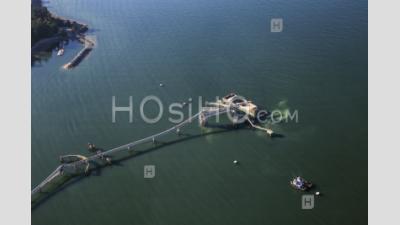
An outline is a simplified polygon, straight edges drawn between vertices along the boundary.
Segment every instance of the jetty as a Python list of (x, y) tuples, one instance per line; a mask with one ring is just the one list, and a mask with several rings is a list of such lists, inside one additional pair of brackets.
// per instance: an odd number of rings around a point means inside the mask
[(78, 38), (78, 39), (80, 42), (84, 44), (84, 48), (79, 52), (78, 53), (70, 62), (66, 63), (63, 67), (65, 69), (70, 69), (76, 67), (93, 49), (95, 45), (93, 41), (86, 37), (86, 36), (83, 35)]
[(270, 129), (264, 128), (255, 124), (255, 118), (257, 110), (257, 106), (250, 102), (234, 100), (232, 95), (231, 97), (224, 97), (221, 101), (206, 103), (206, 107), (202, 107), (199, 112), (188, 118), (182, 122), (165, 130), (150, 136), (114, 148), (106, 151), (99, 151), (95, 154), (91, 156), (71, 155), (61, 156), (60, 159), (61, 165), (56, 168), (52, 173), (31, 191), (31, 202), (34, 203), (43, 197), (43, 194), (47, 194), (53, 191), (71, 178), (76, 176), (88, 174), (90, 171), (103, 166), (110, 165), (112, 162), (111, 158), (118, 153), (125, 151), (131, 152), (134, 151), (137, 146), (147, 143), (155, 143), (157, 139), (168, 134), (174, 133), (179, 135), (182, 128), (191, 123), (197, 119), (200, 126), (206, 126), (208, 118), (227, 113), (245, 113), (247, 116), (244, 121), (254, 128), (264, 131), (271, 137), (274, 132)]

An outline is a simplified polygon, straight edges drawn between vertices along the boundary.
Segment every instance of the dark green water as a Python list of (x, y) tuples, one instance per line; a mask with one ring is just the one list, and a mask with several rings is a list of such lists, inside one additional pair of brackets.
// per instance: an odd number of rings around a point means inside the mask
[[(201, 96), (208, 101), (234, 91), (270, 109), (282, 108), (299, 111), (299, 122), (282, 123), (271, 126), (277, 132), (283, 134), (283, 138), (270, 139), (260, 132), (249, 130), (237, 130), (202, 136), (171, 144), (104, 169), (99, 173), (76, 182), (54, 195), (32, 211), (32, 224), (84, 225), (145, 224), (329, 224), (367, 224), (367, 12), (367, 1), (259, 1), (253, 0), (233, 1), (223, 0), (191, 1), (73, 0), (50, 0), (49, 9), (59, 15), (87, 23), (92, 30), (89, 34), (96, 38), (97, 46), (77, 68), (65, 72), (60, 67), (82, 48), (76, 43), (69, 44), (63, 57), (53, 57), (32, 69), (32, 186), (37, 184), (58, 166), (58, 156), (65, 154), (87, 154), (85, 144), (89, 141), (107, 149), (144, 137), (170, 127), (167, 112), (158, 124), (146, 124), (139, 117), (139, 103), (147, 95), (158, 95), (165, 105)], [(312, 180), (325, 195), (317, 199), (313, 210), (301, 210), (301, 193), (294, 191), (288, 184), (290, 177), (298, 174)], [(119, 105), (128, 105), (128, 96), (133, 96), (134, 108), (133, 123), (128, 123), (128, 113), (117, 114), (117, 124), (111, 121), (111, 96), (116, 96)], [(281, 17), (284, 21), (284, 30), (280, 33), (270, 33), (270, 18)], [(143, 165), (156, 165), (155, 179), (143, 179)], [(183, 131), (194, 135), (204, 132), (195, 123)], [(240, 166), (232, 165), (234, 158), (241, 162)], [(163, 141), (173, 141), (173, 136)], [(158, 87), (161, 81), (165, 87)]]

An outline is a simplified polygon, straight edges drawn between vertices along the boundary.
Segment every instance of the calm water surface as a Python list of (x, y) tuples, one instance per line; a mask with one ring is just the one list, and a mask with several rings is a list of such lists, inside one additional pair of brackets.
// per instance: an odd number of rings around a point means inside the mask
[[(139, 106), (141, 99), (149, 94), (159, 96), (165, 105), (201, 96), (207, 101), (234, 91), (269, 109), (282, 109), (299, 110), (299, 122), (282, 123), (271, 126), (277, 132), (283, 134), (283, 138), (269, 139), (261, 132), (242, 129), (203, 135), (214, 130), (199, 128), (196, 123), (184, 129), (192, 138), (165, 146), (104, 169), (99, 173), (76, 182), (54, 195), (32, 211), (32, 224), (83, 225), (136, 224), (140, 225), (171, 224), (342, 224), (367, 225), (367, 1), (334, 1), (330, 0), (314, 1), (207, 0), (203, 1), (164, 0), (51, 0), (48, 4), (50, 10), (59, 15), (87, 23), (91, 29), (89, 33), (97, 42), (96, 49), (75, 69), (68, 71), (62, 70), (61, 66), (78, 52), (82, 46), (76, 43), (68, 44), (64, 57), (54, 57), (32, 67), (32, 186), (36, 185), (58, 165), (58, 156), (65, 154), (87, 154), (85, 144), (89, 141), (107, 149), (147, 136), (169, 127), (168, 112), (157, 124), (146, 124), (140, 119)], [(317, 199), (314, 210), (301, 210), (301, 193), (292, 190), (288, 184), (290, 177), (298, 174), (312, 180), (325, 195)], [(116, 96), (118, 105), (127, 105), (129, 96), (133, 96), (134, 108), (133, 123), (128, 123), (128, 113), (117, 114), (117, 124), (111, 121), (111, 96)], [(270, 33), (269, 20), (275, 17), (284, 18), (284, 30), (280, 33)], [(156, 165), (156, 178), (143, 179), (143, 165)], [(236, 159), (242, 163), (239, 167), (231, 163)], [(173, 135), (163, 141), (177, 140)], [(161, 81), (165, 87), (158, 87)]]

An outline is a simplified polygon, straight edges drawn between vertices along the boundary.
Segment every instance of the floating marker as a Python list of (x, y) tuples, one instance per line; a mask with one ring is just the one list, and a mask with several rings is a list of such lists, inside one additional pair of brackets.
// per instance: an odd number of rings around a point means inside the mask
[(233, 161), (234, 164), (238, 164), (239, 162), (236, 160)]

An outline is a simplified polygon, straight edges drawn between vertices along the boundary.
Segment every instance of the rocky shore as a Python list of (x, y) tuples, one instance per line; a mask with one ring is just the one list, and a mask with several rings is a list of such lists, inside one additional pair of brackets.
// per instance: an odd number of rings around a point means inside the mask
[(82, 23), (57, 16), (49, 12), (45, 6), (43, 6), (41, 0), (32, 0), (32, 4), (31, 27), (31, 51), (32, 57), (41, 52), (45, 51), (49, 51), (56, 47), (58, 47), (62, 42), (70, 40), (80, 40), (84, 39), (84, 33), (88, 30), (88, 26)]

